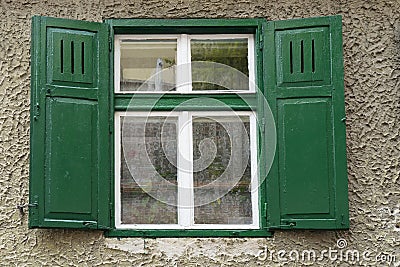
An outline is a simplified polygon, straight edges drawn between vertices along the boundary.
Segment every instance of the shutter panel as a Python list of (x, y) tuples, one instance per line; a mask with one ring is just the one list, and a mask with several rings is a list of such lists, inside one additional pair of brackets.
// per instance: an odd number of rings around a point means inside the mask
[(345, 229), (349, 227), (345, 135), (345, 122), (341, 18), (341, 16), (327, 17), (271, 22), (265, 24), (264, 60), (265, 80), (265, 94), (275, 118), (277, 131), (277, 150), (271, 170), (267, 177), (267, 224), (270, 229)]
[(32, 21), (31, 74), (31, 128), (30, 173), (30, 202), (29, 227), (52, 227), (106, 229), (110, 225), (109, 200), (110, 186), (109, 119), (109, 105), (108, 78), (109, 74), (108, 27), (101, 23), (89, 22), (43, 17), (34, 17)]

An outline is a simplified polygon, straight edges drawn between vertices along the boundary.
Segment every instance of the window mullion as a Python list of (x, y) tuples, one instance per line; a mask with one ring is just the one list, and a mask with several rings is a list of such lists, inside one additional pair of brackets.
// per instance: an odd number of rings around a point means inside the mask
[(119, 93), (120, 91), (121, 69), (120, 63), (121, 57), (121, 41), (119, 37), (115, 37), (114, 46), (115, 51), (114, 60), (114, 92)]
[(178, 123), (179, 127), (178, 148), (178, 222), (181, 226), (188, 227), (192, 226), (194, 218), (193, 197), (193, 165), (192, 142), (193, 141), (192, 134), (191, 114), (187, 111), (183, 111), (179, 116)]
[(260, 223), (259, 200), (259, 180), (258, 171), (257, 164), (258, 166), (257, 151), (257, 126), (256, 117), (254, 113), (250, 115), (250, 151), (251, 173), (251, 192), (252, 204), (253, 224), (259, 227)]
[(252, 35), (251, 34), (248, 38), (248, 60), (249, 80), (249, 90), (250, 92), (254, 92), (256, 91), (255, 84), (255, 51), (254, 36)]
[(177, 92), (186, 93), (190, 92), (191, 86), (191, 71), (190, 64), (189, 39), (187, 34), (181, 34), (178, 39), (177, 48), (178, 49), (177, 54), (177, 67), (176, 72), (177, 78), (176, 76), (177, 82)]
[(117, 228), (121, 226), (121, 191), (120, 183), (121, 185), (120, 179), (121, 181), (121, 152), (122, 148), (121, 143), (121, 119), (119, 113), (115, 113), (114, 117), (115, 129), (114, 131), (115, 135), (115, 151), (114, 155), (115, 159), (114, 158), (115, 164), (115, 175), (114, 188), (115, 214), (114, 213), (115, 219), (115, 225)]

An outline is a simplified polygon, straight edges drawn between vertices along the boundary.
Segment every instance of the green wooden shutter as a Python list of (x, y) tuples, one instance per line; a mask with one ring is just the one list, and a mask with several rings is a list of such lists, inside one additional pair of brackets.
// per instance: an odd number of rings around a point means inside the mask
[(265, 93), (274, 116), (277, 127), (277, 150), (271, 170), (268, 175), (266, 183), (267, 199), (267, 224), (270, 229), (344, 229), (349, 228), (346, 156), (343, 68), (341, 16), (326, 17), (270, 22), (264, 24), (264, 49)]
[(110, 224), (109, 201), (110, 182), (109, 123), (109, 94), (108, 90), (109, 74), (108, 27), (101, 23), (89, 22), (43, 17), (34, 17), (32, 21), (31, 78), (31, 126), (29, 227), (54, 227), (106, 229)]

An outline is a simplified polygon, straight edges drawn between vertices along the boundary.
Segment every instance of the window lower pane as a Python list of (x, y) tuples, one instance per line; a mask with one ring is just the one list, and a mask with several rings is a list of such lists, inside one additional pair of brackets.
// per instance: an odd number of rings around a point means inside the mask
[(193, 160), (194, 208), (194, 220), (195, 224), (252, 224), (251, 171), (250, 142), (250, 124), (248, 116), (232, 116), (228, 117), (193, 117)]
[(177, 150), (177, 119), (173, 117), (151, 117), (125, 116), (121, 118), (121, 171), (120, 175), (121, 213), (121, 224), (177, 224), (177, 170), (176, 166)]

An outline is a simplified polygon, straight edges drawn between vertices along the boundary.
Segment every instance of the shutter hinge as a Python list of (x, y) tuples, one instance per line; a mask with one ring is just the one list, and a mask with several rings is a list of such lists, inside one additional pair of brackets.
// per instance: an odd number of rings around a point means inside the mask
[(111, 225), (113, 222), (114, 218), (114, 214), (113, 210), (114, 211), (113, 207), (113, 203), (111, 202), (109, 202), (109, 209), (110, 215), (109, 213)]
[(110, 34), (109, 33), (108, 39), (109, 47), (109, 51), (112, 51), (112, 39)]
[[(23, 206), (27, 206), (29, 210), (29, 226), (32, 227), (38, 227), (39, 225), (39, 213), (38, 206), (39, 208), (39, 203), (38, 199), (39, 199), (38, 195), (34, 195), (31, 203), (26, 204)], [(23, 216), (24, 209), (23, 211), (23, 207), (18, 207), (18, 208), (20, 211), (20, 213), (22, 209), (22, 213), (21, 213)]]
[(259, 50), (263, 51), (261, 50), (263, 50), (264, 36), (264, 25), (261, 25), (261, 31), (259, 35)]
[(97, 228), (97, 222), (85, 221), (82, 223), (85, 228), (88, 228), (93, 229)]
[(265, 129), (266, 125), (264, 118), (263, 119), (261, 124), (262, 130), (261, 128), (263, 135), (265, 133)]
[(282, 229), (292, 229), (296, 226), (296, 222), (283, 222), (286, 224), (281, 224), (279, 227)]
[(269, 227), (271, 229), (284, 229), (282, 230), (294, 229), (296, 225), (296, 222), (285, 222), (283, 222), (287, 224), (285, 224), (277, 225)]
[(267, 217), (267, 211), (268, 205), (265, 201), (264, 206), (264, 214), (263, 214), (266, 219)]
[(39, 109), (40, 111), (40, 106), (38, 102), (35, 104), (34, 117), (33, 115), (34, 120), (37, 120), (40, 114)]
[(114, 131), (114, 126), (111, 122), (110, 120), (109, 123), (109, 132), (111, 135)]
[(32, 203), (28, 203), (17, 205), (16, 207), (19, 211), (21, 215), (24, 215), (25, 214), (24, 209), (26, 207), (30, 208), (29, 209), (33, 208), (37, 209), (38, 207), (38, 203), (36, 202)]

